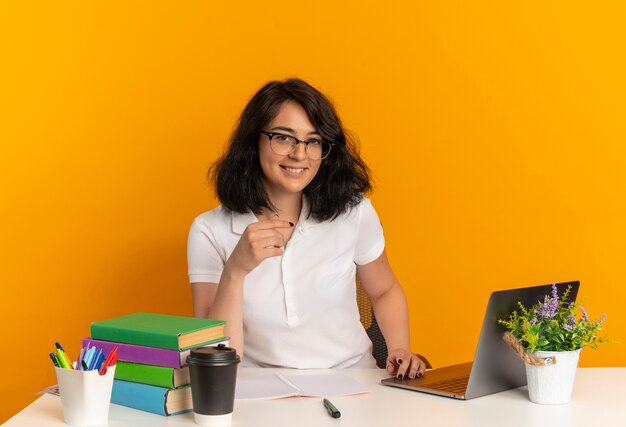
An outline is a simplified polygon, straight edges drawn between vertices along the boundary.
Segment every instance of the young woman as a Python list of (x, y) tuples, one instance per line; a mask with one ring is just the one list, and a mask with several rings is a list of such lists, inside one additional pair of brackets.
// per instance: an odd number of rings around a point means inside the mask
[(368, 295), (388, 347), (387, 369), (390, 374), (414, 378), (424, 373), (426, 363), (410, 351), (407, 305), (403, 291), (391, 269), (385, 253), (382, 227), (371, 202), (363, 196), (370, 188), (367, 168), (354, 149), (330, 101), (312, 86), (299, 79), (269, 82), (255, 94), (244, 109), (226, 152), (212, 167), (210, 175), (222, 205), (197, 217), (190, 230), (188, 246), (189, 277), (192, 284), (194, 316), (226, 320), (230, 344), (243, 354), (243, 366), (313, 368), (375, 367), (370, 340), (361, 324), (356, 301), (355, 273)]

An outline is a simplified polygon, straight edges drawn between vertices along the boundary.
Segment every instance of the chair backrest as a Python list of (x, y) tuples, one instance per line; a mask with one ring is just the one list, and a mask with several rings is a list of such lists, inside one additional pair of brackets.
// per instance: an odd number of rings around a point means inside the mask
[[(386, 361), (388, 354), (386, 342), (377, 322), (373, 311), (369, 297), (363, 288), (357, 275), (356, 279), (357, 299), (357, 303), (361, 321), (373, 345), (372, 353), (378, 367), (383, 369), (386, 368)], [(416, 355), (425, 362), (427, 369), (431, 369), (432, 365), (425, 356), (418, 354)]]
[(386, 360), (388, 355), (386, 342), (376, 320), (369, 298), (363, 288), (357, 275), (356, 283), (357, 291), (357, 304), (359, 309), (360, 319), (373, 345), (372, 353), (378, 367), (381, 368), (386, 368)]

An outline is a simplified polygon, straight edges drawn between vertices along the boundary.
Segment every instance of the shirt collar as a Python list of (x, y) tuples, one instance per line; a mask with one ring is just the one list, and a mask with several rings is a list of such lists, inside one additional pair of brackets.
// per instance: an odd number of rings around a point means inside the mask
[[(253, 212), (248, 212), (243, 214), (232, 211), (231, 214), (231, 228), (234, 233), (242, 235), (247, 226), (258, 221), (258, 219)], [(307, 227), (318, 224), (318, 221), (309, 216), (310, 207), (307, 198), (303, 196), (302, 199), (302, 207), (298, 223), (298, 227)]]
[(258, 221), (258, 219), (253, 212), (248, 212), (243, 214), (231, 211), (231, 227), (233, 232), (242, 235), (248, 225)]

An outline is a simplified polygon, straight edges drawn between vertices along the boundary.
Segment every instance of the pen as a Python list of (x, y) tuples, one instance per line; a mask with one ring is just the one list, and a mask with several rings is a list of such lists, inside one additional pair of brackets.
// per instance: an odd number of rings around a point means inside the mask
[(87, 365), (86, 361), (88, 353), (90, 348), (90, 344), (88, 343), (87, 342), (87, 346), (82, 348), (79, 356), (79, 360), (78, 363), (80, 364), (81, 370), (87, 370)]
[(50, 354), (49, 355), (55, 367), (60, 367), (56, 357), (54, 353), (50, 352)]
[(97, 355), (99, 349), (97, 349), (94, 345), (90, 350), (90, 357), (87, 363), (89, 367), (89, 369), (91, 369), (93, 362)]
[(101, 360), (102, 354), (102, 350), (98, 348), (95, 354), (90, 362), (89, 366), (89, 370), (99, 369), (99, 364)]
[(61, 348), (57, 348), (56, 356), (60, 366), (66, 369), (73, 369), (71, 365), (71, 363), (64, 352)]
[(329, 400), (324, 398), (323, 403), (327, 411), (331, 417), (335, 418), (339, 418), (341, 417), (341, 413), (340, 412)]
[(104, 361), (104, 353), (101, 349), (99, 355), (99, 356), (95, 363), (93, 367), (94, 370), (99, 370), (103, 361)]
[(78, 359), (76, 363), (76, 369), (81, 370), (82, 370), (82, 362), (84, 355), (85, 349), (83, 348), (81, 348)]
[(57, 347), (57, 353), (56, 351), (57, 360), (61, 368), (62, 367), (68, 369), (73, 369), (72, 364), (60, 343), (59, 342), (55, 342), (55, 346)]
[(101, 375), (105, 375), (107, 371), (107, 368), (115, 364), (117, 360), (117, 354), (118, 346), (116, 345), (111, 352), (110, 352), (105, 361), (100, 368), (99, 373)]
[(89, 370), (93, 357), (94, 357), (95, 347), (90, 347), (85, 353), (84, 358), (83, 356), (83, 361), (86, 365), (87, 367), (83, 369), (85, 370)]

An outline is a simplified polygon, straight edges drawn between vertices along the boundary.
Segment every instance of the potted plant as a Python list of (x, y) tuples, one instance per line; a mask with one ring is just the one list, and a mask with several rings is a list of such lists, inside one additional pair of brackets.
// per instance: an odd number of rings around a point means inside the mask
[(571, 287), (570, 285), (559, 298), (556, 284), (552, 284), (552, 295), (546, 295), (544, 300), (529, 308), (518, 302), (520, 313), (513, 311), (507, 319), (497, 320), (509, 330), (503, 337), (525, 362), (529, 394), (531, 402), (546, 404), (559, 404), (569, 402), (581, 349), (587, 346), (596, 349), (598, 344), (607, 341), (606, 337), (597, 336), (607, 315), (603, 315), (598, 321), (592, 320), (579, 302), (567, 302)]

